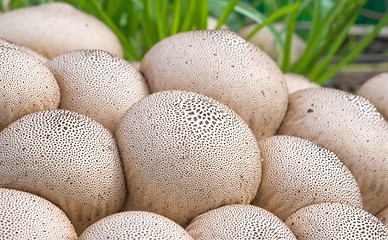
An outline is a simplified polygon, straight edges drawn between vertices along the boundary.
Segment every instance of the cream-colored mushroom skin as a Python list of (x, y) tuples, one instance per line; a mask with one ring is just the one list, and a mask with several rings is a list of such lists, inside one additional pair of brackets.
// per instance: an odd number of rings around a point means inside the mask
[(105, 216), (118, 212), (124, 203), (126, 191), (124, 174), (116, 142), (112, 134), (100, 124), (85, 116), (77, 113), (63, 110), (50, 110), (30, 114), (12, 123), (0, 132), (0, 187), (24, 190), (42, 196), (60, 207), (67, 215), (73, 224), (78, 234), (91, 224)]
[(240, 204), (232, 204), (211, 210), (198, 216), (192, 220), (186, 229), (196, 240), (211, 240), (215, 239), (219, 240), (238, 239), (266, 239), (289, 240), (296, 239), (290, 229), (278, 218), (274, 214), (256, 206)]
[(322, 203), (320, 204), (315, 204), (302, 208), (290, 216), (285, 222), (294, 234), (297, 239), (304, 240), (329, 239), (350, 239), (354, 240), (363, 239), (385, 240), (388, 239), (388, 229), (374, 216), (368, 212), (356, 207), (338, 203)]
[(17, 9), (0, 14), (0, 37), (32, 49), (48, 58), (51, 58), (69, 51), (81, 49), (96, 49), (105, 50), (122, 58), (123, 52), (120, 42), (114, 33), (102, 22), (96, 18), (77, 9), (67, 3), (53, 2), (40, 5)]
[(308, 88), (317, 88), (321, 87), (321, 86), (313, 82), (307, 78), (302, 75), (297, 74), (293, 73), (284, 73), (284, 77), (287, 85), (289, 94), (291, 94), (299, 90), (300, 90)]
[(60, 93), (58, 85), (55, 78), (48, 68), (40, 61), (31, 55), (23, 51), (14, 48), (0, 47), (0, 130), (12, 122), (26, 115), (37, 111), (53, 109), (57, 108), (60, 100)]
[(151, 93), (166, 90), (180, 90), (196, 92), (210, 97), (226, 105), (240, 115), (251, 128), (257, 139), (274, 135), (284, 116), (287, 107), (288, 97), (287, 88), (281, 71), (274, 61), (260, 49), (226, 28), (218, 30), (194, 31), (180, 33), (164, 39), (153, 46), (145, 55), (141, 63), (140, 70), (144, 75), (150, 87)]
[(43, 63), (45, 63), (49, 60), (47, 58), (33, 50), (27, 47), (11, 42), (4, 39), (0, 37), (0, 47), (6, 47), (15, 49), (23, 51), (28, 53), (39, 60)]
[(385, 223), (385, 225), (388, 229), (388, 207), (387, 205), (384, 209), (379, 212), (376, 216), (379, 220), (383, 222), (384, 225)]
[(185, 227), (191, 219), (202, 213), (226, 204), (241, 203), (249, 203), (255, 195), (259, 185), (261, 176), (261, 163), (256, 140), (252, 132), (242, 119), (230, 109), (224, 105), (210, 98), (193, 92), (175, 91), (165, 91), (152, 94), (133, 105), (123, 117), (116, 134), (126, 174), (129, 196), (125, 210), (141, 210), (154, 212), (170, 218)]
[(54, 204), (43, 198), (27, 192), (4, 188), (0, 188), (0, 239), (11, 239), (15, 240), (36, 239), (49, 240), (53, 239), (64, 240), (77, 240), (77, 235), (73, 226), (64, 212)]
[(279, 129), (278, 134), (285, 135), (291, 135), (307, 139), (314, 142), (320, 146), (326, 148), (335, 153), (353, 174), (360, 188), (363, 200), (364, 209), (375, 214), (388, 204), (388, 185), (386, 184), (388, 180), (388, 124), (374, 106), (365, 98), (339, 90), (326, 88), (312, 88), (294, 92), (296, 93), (290, 95), (289, 107), (285, 118), (282, 125)]
[(275, 136), (260, 140), (259, 145), (260, 153), (263, 160), (262, 165), (263, 170), (262, 175), (262, 180), (255, 199), (250, 203), (268, 210), (284, 221), (289, 216), (300, 208), (316, 203), (333, 202), (345, 203), (353, 206), (362, 208), (362, 199), (360, 190), (355, 179), (350, 171), (333, 152), (318, 146), (314, 143), (308, 140), (291, 136)]
[(91, 240), (110, 239), (114, 240), (129, 239), (145, 240), (154, 239), (166, 239), (187, 240), (191, 240), (193, 239), (186, 230), (172, 220), (155, 213), (143, 211), (127, 211), (108, 216), (100, 220), (89, 227), (83, 232), (79, 239), (80, 240)]

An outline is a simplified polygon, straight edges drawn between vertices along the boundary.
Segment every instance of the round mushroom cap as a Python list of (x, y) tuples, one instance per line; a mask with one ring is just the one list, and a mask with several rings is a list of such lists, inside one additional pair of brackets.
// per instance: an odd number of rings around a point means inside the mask
[(43, 110), (54, 109), (58, 107), (60, 99), (60, 94), (58, 85), (55, 78), (48, 68), (40, 61), (31, 55), (23, 51), (12, 48), (4, 47), (0, 47), (0, 130), (12, 122), (30, 113)]
[(114, 33), (102, 22), (96, 18), (77, 9), (66, 3), (53, 2), (40, 5), (17, 9), (0, 14), (0, 36), (8, 40), (30, 48), (50, 59), (65, 52), (82, 49), (97, 49), (104, 50), (121, 57), (123, 56), (123, 51), (120, 42)]
[(355, 179), (349, 170), (334, 153), (326, 149), (320, 147), (311, 141), (296, 137), (290, 136), (275, 136), (260, 140), (259, 145), (260, 153), (263, 160), (262, 165), (262, 180), (256, 196), (251, 204), (261, 207), (273, 213), (283, 221), (293, 213), (303, 207), (318, 203), (331, 202), (345, 203), (357, 207), (362, 208), (362, 199), (360, 190)]
[(388, 204), (388, 187), (387, 183), (388, 175), (388, 124), (377, 110), (369, 101), (362, 97), (339, 90), (326, 88), (311, 88), (295, 92), (296, 93), (290, 95), (289, 106), (286, 116), (278, 132), (281, 135), (290, 135), (300, 137), (314, 142), (320, 146), (334, 152), (349, 169), (355, 178), (361, 191), (363, 201), (364, 209), (374, 214)]
[(366, 98), (375, 105), (377, 109), (383, 116), (387, 121), (388, 119), (388, 72), (386, 72), (378, 75), (368, 80), (362, 85), (358, 91), (358, 95), (362, 96)]
[(356, 207), (344, 204), (336, 203), (322, 203), (320, 204), (315, 204), (302, 208), (290, 216), (285, 222), (297, 238), (301, 240), (330, 239), (355, 239), (353, 240), (364, 239), (384, 240), (388, 239), (388, 229), (374, 216), (366, 211)]
[(305, 89), (308, 88), (317, 88), (322, 87), (319, 85), (311, 81), (307, 78), (302, 75), (293, 73), (284, 73), (284, 77), (287, 85), (289, 94), (291, 94), (299, 90)]
[(81, 113), (95, 120), (103, 125), (114, 134), (120, 118), (128, 110), (131, 105), (149, 94), (147, 83), (139, 71), (132, 65), (123, 59), (101, 50), (78, 50), (59, 55), (51, 60), (46, 64), (53, 73), (58, 82), (61, 94), (61, 99), (60, 108), (69, 110)]
[(62, 110), (50, 110), (30, 114), (12, 123), (0, 132), (0, 187), (24, 190), (42, 196), (60, 207), (67, 214), (79, 235), (86, 227), (105, 216), (118, 212), (124, 203), (126, 194), (125, 179), (116, 141), (111, 133), (101, 125), (89, 118), (78, 113)]
[(274, 135), (282, 120), (287, 109), (288, 95), (286, 84), (279, 68), (268, 55), (255, 46), (228, 29), (218, 29), (220, 30), (190, 31), (177, 34), (164, 39), (153, 46), (145, 55), (141, 63), (140, 70), (144, 75), (150, 87), (151, 93), (166, 90), (181, 90), (195, 92), (208, 96), (226, 105), (240, 115), (250, 127), (257, 139)]
[(127, 211), (108, 216), (102, 219), (90, 226), (83, 232), (79, 238), (79, 240), (89, 240), (112, 239), (136, 239), (140, 240), (159, 239), (176, 239), (189, 240), (193, 239), (186, 230), (172, 220), (158, 214), (144, 211)]
[(186, 229), (194, 239), (201, 240), (211, 240), (215, 239), (219, 240), (236, 239), (268, 239), (287, 240), (296, 239), (290, 229), (278, 218), (274, 214), (256, 206), (239, 204), (233, 204), (214, 209), (202, 214), (193, 219)]
[(142, 210), (158, 213), (173, 220), (182, 226), (186, 226), (191, 219), (202, 213), (226, 204), (241, 203), (249, 203), (255, 195), (260, 183), (261, 173), (261, 163), (257, 143), (252, 132), (240, 117), (224, 105), (210, 98), (193, 92), (175, 91), (166, 91), (153, 94), (135, 103), (123, 117), (116, 134), (126, 174), (129, 196), (125, 210)]
[(47, 58), (33, 50), (29, 48), (12, 42), (8, 41), (7, 40), (0, 37), (0, 47), (6, 47), (23, 51), (28, 53), (39, 60), (43, 63), (45, 63), (49, 60)]
[(376, 216), (388, 229), (388, 206), (387, 206), (377, 214)]
[(0, 239), (11, 239), (15, 240), (36, 239), (52, 239), (75, 240), (77, 239), (77, 235), (73, 226), (68, 218), (62, 210), (52, 203), (43, 198), (33, 194), (12, 189), (0, 188)]

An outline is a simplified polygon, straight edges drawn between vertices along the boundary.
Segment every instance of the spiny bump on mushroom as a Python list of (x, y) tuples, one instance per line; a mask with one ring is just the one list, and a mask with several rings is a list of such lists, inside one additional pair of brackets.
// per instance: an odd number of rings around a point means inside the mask
[(28, 53), (39, 60), (43, 63), (45, 63), (49, 60), (47, 58), (35, 51), (29, 48), (12, 42), (7, 40), (0, 37), (0, 47), (6, 47), (23, 51)]
[(132, 65), (123, 59), (101, 50), (79, 50), (65, 53), (54, 58), (46, 64), (53, 73), (57, 80), (61, 91), (61, 101), (60, 108), (82, 113), (102, 124), (114, 134), (119, 120), (132, 104), (149, 94), (149, 90), (146, 81), (138, 70)]
[(113, 135), (100, 124), (85, 116), (77, 113), (64, 110), (48, 110), (30, 114), (15, 121), (0, 132), (0, 182), (0, 186), (15, 189), (21, 189), (42, 196), (60, 207), (67, 214), (79, 235), (86, 227), (105, 216), (119, 211), (123, 204), (126, 192), (125, 179), (117, 145)]
[(60, 93), (58, 85), (55, 78), (48, 68), (40, 61), (31, 55), (23, 51), (18, 49), (0, 46), (0, 130), (12, 122), (30, 113), (43, 110), (54, 109), (58, 107), (60, 99)]
[(356, 180), (361, 191), (364, 209), (373, 214), (375, 214), (388, 204), (388, 185), (386, 184), (388, 177), (388, 124), (374, 106), (365, 98), (339, 90), (326, 88), (311, 88), (298, 91), (290, 95), (289, 107), (284, 120), (278, 131), (279, 135), (290, 135), (300, 137), (314, 142), (321, 147), (328, 149), (336, 154), (352, 173)]
[(54, 204), (43, 198), (27, 192), (4, 188), (0, 188), (0, 239), (52, 239), (75, 240), (77, 239), (77, 235), (73, 226), (64, 212)]
[(274, 61), (260, 49), (228, 29), (220, 29), (216, 30), (194, 31), (179, 33), (164, 39), (153, 46), (143, 57), (140, 68), (148, 83), (152, 93), (165, 90), (181, 90), (195, 92), (208, 96), (226, 105), (240, 115), (250, 127), (257, 139), (274, 135), (282, 120), (287, 109), (288, 97), (287, 87), (282, 73)]
[(186, 229), (195, 239), (208, 240), (216, 239), (220, 240), (225, 239), (270, 239), (287, 240), (296, 239), (291, 231), (280, 219), (270, 212), (262, 208), (250, 205), (238, 204), (231, 204), (203, 213), (192, 220)]
[(294, 212), (301, 208), (312, 204), (328, 202), (338, 202), (347, 204), (362, 208), (362, 199), (360, 190), (354, 177), (349, 170), (334, 153), (329, 150), (320, 147), (308, 140), (291, 136), (273, 136), (260, 141), (259, 144), (260, 153), (263, 160), (262, 165), (263, 170), (262, 175), (262, 180), (259, 189), (255, 198), (251, 204), (261, 207), (273, 213), (283, 221)]
[(80, 236), (79, 240), (95, 240), (112, 238), (113, 239), (142, 239), (146, 240), (151, 239), (176, 239), (189, 240), (193, 239), (186, 230), (173, 221), (158, 214), (144, 211), (128, 211), (124, 212), (118, 213), (105, 217), (87, 228)]
[(157, 213), (172, 219), (184, 227), (194, 217), (209, 210), (226, 204), (241, 203), (249, 203), (254, 197), (259, 185), (261, 176), (261, 163), (257, 143), (252, 132), (242, 119), (226, 106), (210, 98), (193, 92), (175, 91), (165, 91), (152, 94), (133, 105), (123, 117), (116, 133), (117, 138), (126, 174), (129, 193), (125, 210), (143, 210)]
[(301, 240), (326, 239), (367, 239), (384, 240), (388, 239), (388, 229), (374, 216), (368, 212), (356, 207), (339, 203), (323, 203), (319, 204), (315, 204), (302, 208), (290, 216), (285, 222), (297, 238)]

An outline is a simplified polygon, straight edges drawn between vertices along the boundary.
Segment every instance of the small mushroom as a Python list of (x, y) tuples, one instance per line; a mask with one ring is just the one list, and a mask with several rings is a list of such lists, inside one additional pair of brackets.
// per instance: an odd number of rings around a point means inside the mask
[(273, 214), (261, 208), (251, 205), (237, 204), (233, 204), (214, 209), (200, 215), (193, 219), (186, 229), (196, 240), (211, 240), (215, 239), (219, 240), (236, 239), (266, 239), (289, 240), (296, 239), (290, 229), (278, 218)]
[(378, 213), (377, 213), (376, 217), (385, 224), (385, 225), (388, 229), (388, 206), (385, 207), (385, 208)]
[(30, 54), (31, 55), (39, 60), (43, 63), (45, 63), (49, 60), (47, 58), (33, 50), (27, 47), (11, 42), (4, 39), (0, 37), (0, 47), (6, 47), (23, 51)]
[(108, 216), (102, 219), (90, 226), (83, 232), (79, 238), (79, 240), (89, 240), (112, 239), (135, 239), (139, 240), (158, 239), (164, 239), (191, 240), (193, 239), (186, 230), (173, 221), (158, 214), (144, 211), (127, 211)]
[(136, 103), (124, 114), (116, 133), (126, 175), (129, 194), (124, 210), (140, 210), (158, 213), (173, 220), (182, 226), (186, 226), (191, 219), (200, 214), (226, 204), (240, 203), (247, 204), (253, 199), (260, 183), (261, 173), (261, 164), (257, 142), (252, 132), (242, 119), (224, 105), (210, 98), (193, 92), (175, 91), (165, 91), (152, 94)]
[(12, 239), (16, 240), (31, 239), (52, 239), (75, 240), (77, 239), (77, 235), (73, 226), (64, 212), (54, 204), (43, 198), (33, 194), (12, 189), (0, 188), (0, 239)]
[(102, 22), (96, 18), (90, 15), (78, 10), (69, 4), (57, 2), (53, 2), (35, 6), (27, 7), (5, 12), (0, 15), (0, 37), (1, 37), (13, 42), (30, 48), (50, 59), (56, 56), (72, 50), (87, 49), (97, 49), (104, 50), (121, 57), (123, 56), (123, 51), (120, 42), (114, 33)]
[(258, 140), (262, 138), (274, 135), (282, 120), (287, 109), (288, 95), (286, 84), (282, 73), (276, 63), (265, 53), (255, 46), (228, 29), (218, 29), (220, 30), (194, 31), (180, 33), (164, 39), (153, 46), (146, 54), (141, 63), (140, 70), (144, 75), (150, 87), (151, 93), (166, 90), (181, 90), (195, 92), (208, 96), (226, 105), (240, 115), (250, 127)]
[(319, 204), (315, 204), (302, 208), (290, 216), (285, 222), (288, 227), (292, 230), (297, 239), (301, 240), (330, 239), (365, 239), (384, 240), (388, 239), (388, 229), (373, 215), (359, 208), (345, 204), (335, 203), (323, 203)]
[(284, 77), (287, 85), (289, 94), (291, 94), (299, 90), (305, 89), (308, 88), (317, 88), (321, 87), (321, 86), (311, 81), (307, 78), (302, 75), (297, 74), (293, 73), (284, 73)]

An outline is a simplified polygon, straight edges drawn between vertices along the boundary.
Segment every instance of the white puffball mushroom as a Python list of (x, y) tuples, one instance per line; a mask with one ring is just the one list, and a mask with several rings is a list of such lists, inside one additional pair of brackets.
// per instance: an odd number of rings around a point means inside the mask
[(127, 211), (125, 212), (117, 213), (106, 217), (102, 219), (90, 226), (83, 232), (79, 238), (79, 240), (86, 240), (115, 239), (119, 240), (124, 239), (135, 239), (139, 240), (160, 239), (193, 240), (193, 239), (186, 230), (173, 221), (158, 214), (144, 211)]
[(27, 7), (5, 12), (0, 15), (0, 37), (32, 49), (50, 59), (65, 52), (82, 49), (94, 49), (105, 50), (122, 58), (123, 52), (120, 42), (114, 33), (102, 22), (96, 18), (77, 9), (67, 3), (53, 2), (35, 6)]
[(192, 31), (180, 33), (164, 39), (153, 46), (143, 57), (140, 68), (149, 85), (151, 93), (166, 90), (179, 90), (195, 92), (208, 96), (226, 105), (240, 115), (250, 127), (257, 139), (274, 135), (282, 120), (287, 109), (288, 95), (286, 84), (282, 73), (277, 65), (270, 57), (257, 47), (247, 41), (228, 29), (218, 29), (220, 30)]
[(384, 209), (379, 212), (376, 216), (381, 222), (382, 220), (383, 225), (384, 223), (387, 228), (388, 228), (388, 207), (387, 205)]
[(78, 50), (62, 54), (52, 59), (46, 64), (56, 78), (61, 92), (61, 99), (60, 108), (69, 110), (84, 114), (100, 123), (113, 133), (115, 132), (118, 123), (123, 114), (128, 110), (131, 105), (149, 94), (149, 90), (146, 81), (138, 70), (132, 65), (123, 59), (101, 50)]
[(33, 50), (29, 48), (12, 42), (8, 41), (7, 40), (0, 37), (0, 47), (6, 47), (23, 51), (30, 54), (31, 55), (39, 60), (43, 63), (45, 63), (49, 60), (47, 58)]
[(238, 239), (266, 239), (289, 240), (296, 239), (291, 231), (280, 219), (270, 212), (256, 206), (240, 204), (232, 204), (208, 211), (198, 216), (192, 220), (186, 229), (196, 240), (211, 240), (215, 239), (219, 240)]
[(372, 78), (367, 80), (359, 89), (357, 94), (366, 98), (375, 105), (377, 109), (383, 116), (387, 121), (388, 119), (388, 72), (386, 72), (378, 75)]
[(319, 204), (315, 204), (302, 208), (290, 216), (285, 222), (294, 234), (298, 240), (331, 239), (355, 239), (353, 240), (365, 239), (384, 240), (388, 239), (388, 229), (374, 216), (366, 211), (356, 207), (338, 203), (323, 203)]
[(54, 204), (43, 198), (33, 194), (26, 192), (10, 189), (0, 188), (0, 239), (11, 239), (15, 240), (36, 239), (45, 239), (50, 240), (54, 239), (61, 240), (77, 240), (77, 235), (73, 226), (64, 212)]
[(226, 204), (240, 203), (247, 204), (253, 199), (260, 183), (261, 173), (261, 162), (256, 140), (252, 132), (243, 120), (228, 107), (210, 98), (193, 92), (175, 91), (165, 91), (152, 94), (134, 104), (122, 118), (116, 133), (126, 175), (129, 194), (124, 210), (140, 210), (158, 213), (173, 220), (182, 226), (186, 226), (191, 219), (200, 214)]
[(0, 187), (24, 190), (42, 196), (60, 207), (67, 215), (73, 224), (78, 234), (91, 224), (105, 216), (118, 212), (124, 203), (126, 192), (125, 179), (117, 144), (112, 134), (99, 123), (81, 114), (64, 110), (49, 110), (30, 114), (13, 122), (0, 132)]
[(284, 73), (284, 77), (287, 85), (289, 94), (291, 94), (299, 90), (305, 89), (308, 88), (317, 88), (322, 87), (316, 83), (313, 82), (307, 78), (302, 75), (293, 73)]
[(60, 101), (60, 93), (58, 85), (55, 78), (48, 68), (40, 61), (31, 55), (23, 51), (14, 48), (4, 47), (0, 47), (0, 131), (12, 122), (30, 113), (43, 110), (56, 109)]
[(366, 99), (360, 96), (354, 95), (341, 90), (325, 88), (311, 88), (298, 91), (290, 95), (289, 106), (284, 120), (278, 131), (279, 135), (290, 135), (300, 137), (314, 142), (319, 146), (328, 149), (336, 154), (343, 163), (349, 168), (356, 180), (361, 191), (364, 209), (373, 214), (377, 213), (384, 207), (388, 205), (388, 187), (387, 183), (388, 175), (388, 124), (374, 106)]
[(350, 171), (333, 152), (318, 146), (314, 143), (308, 140), (291, 136), (275, 136), (260, 140), (259, 145), (260, 153), (263, 160), (262, 165), (262, 180), (255, 198), (251, 204), (261, 207), (273, 213), (283, 221), (293, 213), (301, 208), (312, 204), (328, 202), (334, 202), (345, 203), (353, 206), (362, 208), (362, 199), (360, 190), (355, 179)]

